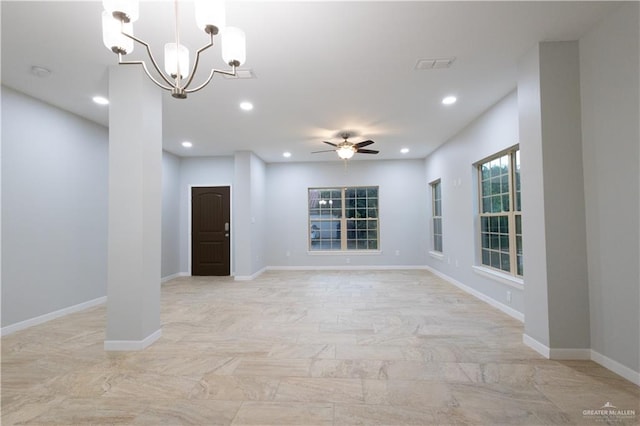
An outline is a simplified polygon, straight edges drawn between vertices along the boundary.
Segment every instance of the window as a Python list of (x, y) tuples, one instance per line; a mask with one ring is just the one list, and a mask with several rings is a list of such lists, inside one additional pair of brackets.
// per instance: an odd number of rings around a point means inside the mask
[(348, 187), (346, 188), (312, 188), (308, 189), (309, 215), (309, 250), (314, 251), (347, 250), (379, 250), (378, 187)]
[(521, 188), (520, 181), (520, 150), (516, 147), (484, 161), (478, 165), (480, 192), (480, 209), (481, 261), (483, 265), (520, 277), (523, 277)]
[(443, 249), (442, 224), (442, 205), (441, 182), (442, 181), (438, 180), (431, 183), (432, 201), (432, 229), (433, 247), (433, 251), (442, 253)]

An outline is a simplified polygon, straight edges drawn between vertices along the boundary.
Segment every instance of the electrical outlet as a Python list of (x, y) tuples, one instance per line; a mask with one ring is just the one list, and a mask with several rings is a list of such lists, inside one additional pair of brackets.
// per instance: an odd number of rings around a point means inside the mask
[(507, 291), (506, 294), (506, 299), (508, 303), (511, 303), (512, 299), (512, 295), (511, 291)]
[(400, 254), (400, 250), (396, 250), (395, 253), (396, 256), (399, 256)]
[(290, 251), (286, 251), (286, 257), (290, 257), (291, 254)]
[(349, 264), (350, 264), (350, 258), (346, 258), (346, 263)]

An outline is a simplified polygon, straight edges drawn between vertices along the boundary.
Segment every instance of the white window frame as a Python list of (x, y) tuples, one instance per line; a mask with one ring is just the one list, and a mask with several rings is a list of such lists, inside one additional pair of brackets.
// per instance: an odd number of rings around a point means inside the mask
[[(515, 278), (519, 283), (523, 282), (522, 245), (522, 212), (521, 205), (517, 205), (516, 182), (517, 177), (515, 164), (519, 162), (519, 146), (517, 145), (475, 163), (478, 175), (478, 222), (477, 226), (478, 232), (478, 260), (481, 268), (485, 268)], [(508, 194), (508, 211), (490, 212), (484, 212), (483, 202), (486, 195), (483, 191), (483, 182), (488, 179), (483, 179), (482, 167), (495, 160), (499, 160), (508, 156), (507, 172), (508, 180), (508, 191), (499, 193), (501, 197)], [(499, 251), (506, 235), (509, 247), (508, 251)], [(504, 254), (508, 255), (508, 270), (502, 267)], [(494, 266), (494, 256), (500, 256), (501, 263), (499, 267)], [(497, 250), (493, 242), (496, 238), (500, 241)], [(507, 232), (502, 232), (501, 225), (507, 224)], [(519, 222), (520, 233), (517, 233), (516, 222)], [(494, 224), (500, 222), (497, 232)], [(499, 195), (488, 193), (495, 198)], [(502, 218), (506, 217), (506, 223)], [(486, 260), (488, 255), (490, 260)], [(482, 232), (488, 229), (488, 232)]]
[[(443, 238), (442, 215), (442, 186), (441, 179), (437, 179), (429, 184), (431, 189), (431, 209), (432, 213), (431, 228), (431, 238), (432, 252), (435, 254), (443, 254)], [(438, 245), (438, 239), (439, 241), (439, 248)], [(438, 196), (438, 191), (439, 193), (439, 199)]]
[[(307, 208), (308, 228), (308, 252), (314, 254), (333, 254), (342, 252), (357, 253), (380, 253), (380, 195), (379, 186), (371, 186), (325, 187), (312, 187), (308, 188), (308, 204)], [(314, 229), (312, 222), (324, 221), (321, 219), (312, 219), (311, 208), (311, 191), (340, 191), (341, 208), (340, 212), (340, 216), (332, 219), (327, 219), (328, 222), (340, 222), (340, 249), (322, 249), (312, 248), (313, 241), (317, 238), (318, 228)], [(376, 213), (375, 217), (358, 217), (360, 218), (347, 217), (347, 200), (346, 193), (350, 190), (357, 190), (360, 189), (376, 189), (376, 204), (375, 209)], [(349, 248), (349, 234), (348, 221), (361, 220), (376, 222), (375, 233), (375, 238), (368, 238), (364, 241), (375, 240), (375, 248)], [(368, 225), (366, 230), (368, 234), (373, 231)], [(366, 206), (367, 212), (374, 207), (372, 207)], [(367, 195), (366, 200), (370, 199)]]

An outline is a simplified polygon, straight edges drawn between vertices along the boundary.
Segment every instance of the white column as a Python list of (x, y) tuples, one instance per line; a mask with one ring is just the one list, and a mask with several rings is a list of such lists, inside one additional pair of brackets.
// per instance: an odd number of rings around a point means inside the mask
[(588, 358), (590, 343), (589, 312), (584, 186), (582, 156), (579, 56), (577, 42), (541, 42), (520, 61), (518, 88), (519, 124), (523, 194), (523, 230), (525, 277), (525, 342), (548, 357)]
[(162, 139), (162, 103), (161, 90), (152, 84), (137, 66), (112, 66), (109, 71), (109, 192), (107, 321), (105, 350), (141, 350), (161, 336), (160, 317), (161, 245)]

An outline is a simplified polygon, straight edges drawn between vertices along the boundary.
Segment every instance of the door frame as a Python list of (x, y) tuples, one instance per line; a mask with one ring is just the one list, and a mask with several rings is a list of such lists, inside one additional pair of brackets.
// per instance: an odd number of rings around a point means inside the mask
[(233, 206), (233, 188), (231, 184), (191, 184), (188, 185), (187, 204), (188, 237), (187, 241), (188, 257), (188, 275), (192, 276), (192, 211), (192, 189), (195, 188), (218, 187), (228, 187), (230, 194), (229, 198), (230, 208), (230, 216), (231, 220), (230, 229), (231, 234), (230, 243), (230, 276), (235, 276), (234, 265), (234, 233)]

